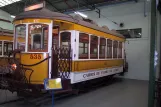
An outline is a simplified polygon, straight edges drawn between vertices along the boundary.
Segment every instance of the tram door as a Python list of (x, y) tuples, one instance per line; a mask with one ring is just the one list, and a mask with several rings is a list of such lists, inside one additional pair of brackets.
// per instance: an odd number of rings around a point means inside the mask
[(58, 26), (54, 26), (52, 30), (52, 67), (51, 65), (52, 69), (52, 73), (51, 76), (52, 78), (56, 78), (58, 75), (58, 59), (59, 61), (58, 57), (57, 52), (58, 54), (57, 50), (58, 52), (59, 44), (59, 37), (60, 39), (59, 32), (59, 27)]

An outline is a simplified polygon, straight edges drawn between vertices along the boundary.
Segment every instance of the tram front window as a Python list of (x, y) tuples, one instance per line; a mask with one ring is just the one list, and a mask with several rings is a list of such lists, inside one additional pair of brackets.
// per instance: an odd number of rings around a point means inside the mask
[(21, 49), (19, 50), (25, 51), (25, 45), (24, 45), (26, 42), (26, 25), (23, 24), (21, 25), (16, 26), (15, 33), (15, 48), (17, 49)]
[(39, 34), (35, 34), (33, 37), (33, 46), (32, 44), (33, 47), (31, 48), (36, 49), (41, 49), (41, 35)]
[(48, 25), (42, 24), (33, 24), (29, 25), (29, 30), (28, 45), (28, 50), (31, 51), (47, 51), (48, 47)]

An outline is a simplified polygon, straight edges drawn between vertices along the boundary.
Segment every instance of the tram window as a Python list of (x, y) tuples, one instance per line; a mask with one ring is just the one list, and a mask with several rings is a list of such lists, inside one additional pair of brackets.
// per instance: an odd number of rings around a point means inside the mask
[(59, 35), (62, 35), (60, 36), (61, 40), (60, 39), (61, 43), (61, 47), (65, 48), (69, 48), (69, 47), (71, 43), (70, 40), (71, 42), (71, 33), (69, 32), (63, 32)]
[(118, 53), (118, 58), (122, 58), (122, 42), (119, 42), (119, 46), (118, 50), (119, 48)]
[(90, 46), (90, 58), (93, 59), (97, 59), (98, 57), (98, 37), (93, 35), (91, 35)]
[(55, 26), (54, 25), (52, 32), (52, 44), (53, 48), (60, 46), (59, 45), (59, 27)]
[[(17, 49), (19, 49), (23, 51), (25, 51), (25, 45), (24, 45), (26, 42), (26, 25), (19, 25), (17, 26), (16, 27), (16, 42), (15, 46), (17, 46)], [(23, 44), (22, 45), (22, 43), (23, 43)], [(17, 44), (18, 45), (16, 45), (16, 44)]]
[(13, 42), (10, 42), (4, 41), (4, 55), (8, 55), (10, 51), (11, 52), (13, 49)]
[(108, 39), (107, 40), (107, 58), (112, 58), (112, 40)]
[(89, 45), (89, 35), (84, 33), (79, 33), (79, 59), (88, 59), (88, 55), (89, 51), (88, 53)]
[(17, 47), (18, 45), (18, 49), (25, 51), (25, 43), (18, 42)]
[(100, 45), (99, 52), (99, 58), (105, 58), (105, 51), (106, 43), (106, 39), (104, 38), (100, 38), (100, 43), (99, 47)]
[(29, 51), (47, 51), (48, 47), (48, 25), (42, 24), (33, 24), (29, 25), (29, 36), (28, 40), (29, 46), (28, 45)]
[(115, 41), (113, 43), (113, 58), (117, 58), (118, 45), (118, 43), (119, 42)]
[(0, 41), (0, 55), (2, 55), (2, 41)]

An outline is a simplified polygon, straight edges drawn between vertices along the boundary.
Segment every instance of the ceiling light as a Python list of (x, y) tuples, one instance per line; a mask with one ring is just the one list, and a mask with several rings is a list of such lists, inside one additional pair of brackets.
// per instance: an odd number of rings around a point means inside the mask
[(13, 15), (10, 16), (13, 18), (15, 18), (15, 16)]
[(84, 14), (79, 12), (75, 12), (75, 14), (79, 14), (81, 16), (85, 18), (89, 17), (88, 16)]
[(2, 7), (16, 2), (17, 2), (22, 0), (0, 0), (0, 7)]

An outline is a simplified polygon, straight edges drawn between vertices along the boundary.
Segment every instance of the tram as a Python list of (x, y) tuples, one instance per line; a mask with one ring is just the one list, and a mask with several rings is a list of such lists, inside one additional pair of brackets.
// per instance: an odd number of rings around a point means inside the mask
[(64, 14), (50, 11), (51, 10), (46, 9), (42, 3), (34, 5), (25, 8), (24, 12), (16, 16), (13, 22), (15, 31), (14, 32), (13, 51), (14, 61), (10, 61), (10, 65), (15, 64), (12, 67), (12, 71), (6, 74), (6, 80), (9, 88), (13, 91), (18, 91), (20, 88), (25, 90), (29, 90), (35, 92), (41, 91), (44, 86), (44, 79), (49, 78), (62, 78), (62, 83), (63, 89), (69, 88), (72, 85), (77, 84), (88, 81), (91, 81), (97, 78), (108, 77), (116, 74), (120, 74), (125, 72), (125, 68), (126, 63), (124, 49), (125, 38), (120, 34), (98, 26), (84, 20), (77, 19), (69, 15)]

